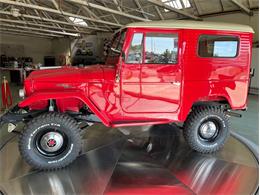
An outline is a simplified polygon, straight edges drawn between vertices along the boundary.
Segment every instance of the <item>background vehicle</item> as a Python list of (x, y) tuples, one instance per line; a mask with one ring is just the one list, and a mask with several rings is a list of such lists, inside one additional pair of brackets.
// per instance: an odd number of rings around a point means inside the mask
[(242, 25), (186, 21), (154, 21), (129, 24), (114, 35), (111, 51), (107, 58), (105, 65), (98, 65), (82, 68), (69, 68), (35, 71), (26, 79), (24, 89), (21, 94), (25, 93), (26, 98), (1, 118), (2, 121), (14, 124), (22, 120), (27, 123), (25, 128), (21, 135), (19, 147), (22, 155), (29, 164), (38, 169), (55, 169), (63, 167), (71, 163), (78, 155), (81, 149), (81, 130), (78, 122), (101, 122), (105, 125), (114, 127), (140, 125), (166, 124), (176, 122), (184, 122), (183, 129), (184, 137), (192, 149), (204, 153), (215, 152), (221, 148), (229, 135), (230, 127), (228, 116), (231, 110), (241, 110), (246, 109), (246, 104), (249, 80), (249, 72), (251, 60), (252, 35), (253, 31), (250, 27)]

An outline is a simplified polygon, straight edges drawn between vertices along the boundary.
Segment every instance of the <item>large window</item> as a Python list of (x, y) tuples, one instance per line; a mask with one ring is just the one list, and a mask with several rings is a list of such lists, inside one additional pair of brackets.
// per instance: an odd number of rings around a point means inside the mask
[(142, 50), (143, 46), (142, 48), (143, 37), (143, 33), (135, 33), (132, 39), (131, 45), (130, 47), (126, 61), (126, 63), (142, 63)]
[(178, 35), (176, 34), (168, 34), (152, 33), (148, 33), (146, 34), (145, 43), (145, 63), (150, 64), (175, 64), (177, 63), (178, 43)]
[(199, 42), (199, 46), (198, 53), (200, 57), (216, 57), (232, 58), (237, 56), (238, 52), (238, 46), (239, 42), (238, 37), (230, 36), (216, 36), (208, 35), (204, 35), (200, 37)]

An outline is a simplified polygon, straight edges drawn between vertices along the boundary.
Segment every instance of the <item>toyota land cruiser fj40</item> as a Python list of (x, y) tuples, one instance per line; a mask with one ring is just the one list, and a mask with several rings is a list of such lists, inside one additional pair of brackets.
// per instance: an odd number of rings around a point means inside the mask
[(81, 150), (81, 133), (80, 122), (92, 123), (100, 122), (109, 127), (136, 126), (175, 123), (181, 124), (184, 137), (191, 148), (201, 153), (211, 153), (220, 149), (227, 139), (230, 131), (229, 115), (233, 114), (232, 110), (242, 110), (246, 109), (249, 80), (253, 31), (249, 26), (234, 24), (177, 20), (159, 21), (133, 23), (126, 26), (115, 33), (109, 54), (104, 65), (93, 65), (82, 68), (74, 67), (66, 67), (58, 69), (41, 70), (32, 72), (24, 82), (24, 88), (19, 94), (25, 98), (1, 117), (2, 123), (10, 123), (12, 131), (17, 123), (22, 121), (26, 124), (19, 138), (19, 147), (22, 157), (34, 168), (45, 170), (51, 170), (65, 167), (77, 158)]

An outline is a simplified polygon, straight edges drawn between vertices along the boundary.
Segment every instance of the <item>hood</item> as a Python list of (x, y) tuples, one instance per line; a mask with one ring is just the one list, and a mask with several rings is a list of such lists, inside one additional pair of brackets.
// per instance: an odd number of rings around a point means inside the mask
[(71, 67), (67, 67), (55, 69), (40, 70), (32, 72), (27, 79), (32, 80), (38, 82), (50, 82), (59, 83), (64, 82), (71, 83), (80, 82), (84, 82), (95, 81), (93, 82), (99, 81), (99, 82), (103, 80), (104, 78), (104, 67), (100, 65), (91, 65), (93, 66), (88, 66), (83, 68)]
[(27, 95), (28, 95), (36, 91), (39, 91), (47, 89), (50, 90), (55, 90), (67, 88), (79, 88), (85, 86), (89, 82), (102, 82), (110, 80), (114, 80), (115, 76), (115, 67), (107, 65), (92, 65), (83, 68), (73, 67), (67, 67), (56, 69), (52, 69), (33, 71), (26, 79), (24, 83), (24, 87), (26, 91)]

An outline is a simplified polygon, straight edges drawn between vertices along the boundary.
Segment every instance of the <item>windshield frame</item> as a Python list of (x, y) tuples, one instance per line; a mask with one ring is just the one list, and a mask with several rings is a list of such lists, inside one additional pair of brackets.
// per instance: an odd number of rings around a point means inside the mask
[(126, 34), (126, 30), (128, 29), (122, 29), (120, 30), (115, 33), (114, 34), (111, 42), (111, 46), (108, 53), (107, 58), (108, 59), (113, 60), (111, 61), (117, 60), (121, 56), (123, 48), (125, 42)]

